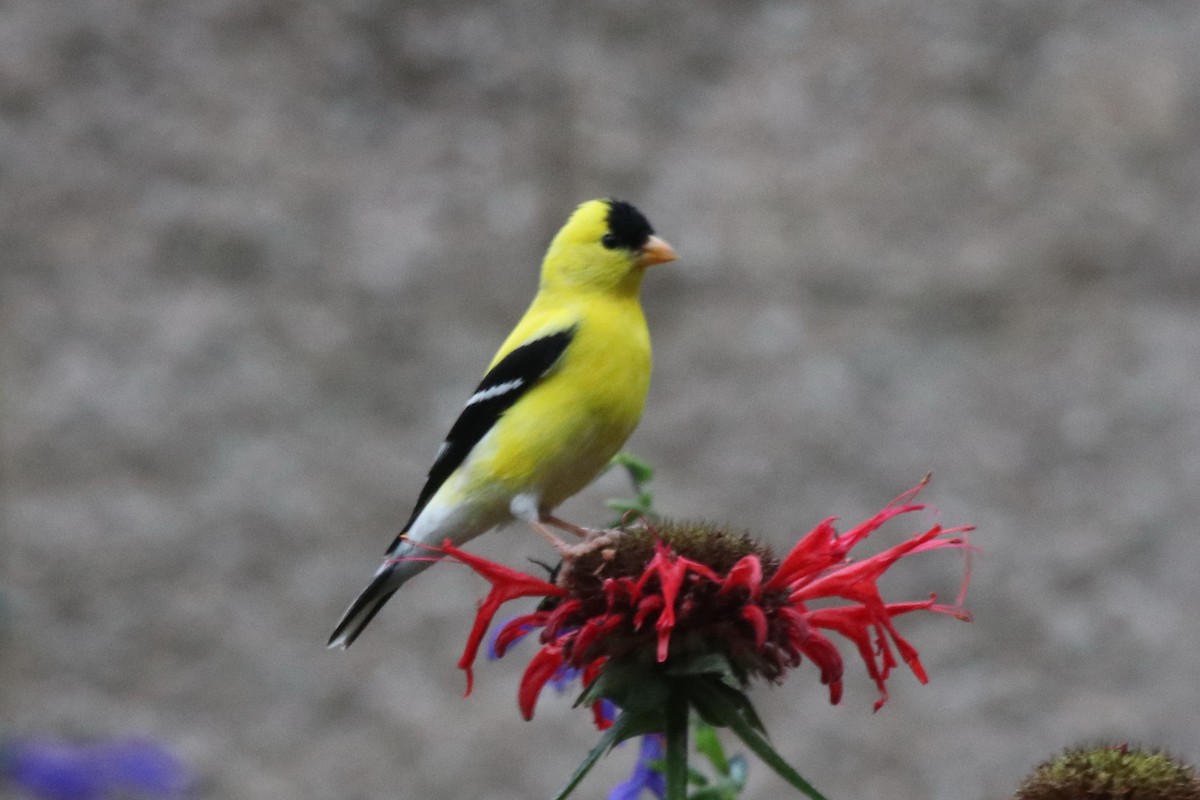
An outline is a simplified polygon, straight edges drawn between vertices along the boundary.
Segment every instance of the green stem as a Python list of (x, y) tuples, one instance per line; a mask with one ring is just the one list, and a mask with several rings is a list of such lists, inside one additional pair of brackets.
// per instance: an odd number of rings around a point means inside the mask
[(673, 688), (668, 697), (666, 713), (666, 739), (665, 758), (666, 800), (686, 800), (688, 783), (688, 738), (689, 704), (686, 693)]

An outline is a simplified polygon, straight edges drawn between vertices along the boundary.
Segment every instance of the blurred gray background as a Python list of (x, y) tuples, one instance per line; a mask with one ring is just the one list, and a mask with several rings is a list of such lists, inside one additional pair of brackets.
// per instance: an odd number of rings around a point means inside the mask
[[(657, 368), (644, 421), (628, 446), (657, 465), (657, 504), (669, 515), (727, 520), (783, 547), (828, 514), (852, 525), (929, 472), (943, 523), (977, 523), (971, 626), (940, 617), (901, 621), (932, 676), (926, 687), (899, 670), (888, 706), (872, 715), (873, 686), (847, 650), (847, 697), (833, 708), (810, 666), (755, 694), (779, 749), (831, 798), (1004, 799), (1034, 764), (1063, 746), (1110, 736), (1200, 756), (1200, 541), (1200, 7), (1192, 0), (1029, 0), (428, 2), (239, 0), (12, 0), (0, 4), (0, 452), (2, 517), (0, 728), (9, 735), (148, 735), (172, 747), (196, 772), (202, 798), (548, 798), (597, 738), (587, 714), (548, 692), (532, 724), (519, 720), (514, 695), (528, 649), (480, 668), (471, 698), (455, 665), (485, 583), (463, 568), (442, 567), (411, 583), (349, 653), (325, 652), (326, 636), (409, 511), (433, 453), (498, 343), (531, 297), (544, 245), (578, 201), (611, 194), (635, 202), (683, 258), (648, 275), (644, 292)], [(960, 561), (945, 553), (904, 563), (887, 585), (896, 599), (954, 592)], [(516, 526), (473, 548), (518, 566), (547, 548)], [(562, 509), (581, 524), (605, 522), (604, 498), (627, 490), (611, 475)], [(629, 769), (636, 747), (608, 756), (578, 796), (599, 797)], [(754, 762), (748, 798), (785, 797), (782, 782)], [(885, 528), (874, 546), (892, 544), (925, 519)]]

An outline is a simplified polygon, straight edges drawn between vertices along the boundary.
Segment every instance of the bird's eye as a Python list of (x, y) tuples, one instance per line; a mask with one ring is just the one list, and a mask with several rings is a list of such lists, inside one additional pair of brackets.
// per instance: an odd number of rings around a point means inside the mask
[(601, 244), (607, 249), (616, 249), (618, 245), (616, 238), (611, 232), (604, 235), (601, 240)]

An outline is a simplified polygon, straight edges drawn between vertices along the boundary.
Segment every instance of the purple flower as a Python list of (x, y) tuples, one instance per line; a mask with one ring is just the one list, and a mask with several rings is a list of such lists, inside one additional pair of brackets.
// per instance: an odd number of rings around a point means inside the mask
[(173, 800), (186, 796), (190, 779), (182, 764), (164, 748), (147, 740), (129, 739), (82, 744), (63, 741), (30, 739), (7, 744), (0, 753), (0, 774), (38, 800), (106, 800), (118, 798), (136, 798), (140, 800)]
[(614, 787), (609, 794), (608, 800), (638, 800), (644, 791), (650, 791), (655, 798), (662, 800), (665, 796), (665, 778), (661, 771), (651, 766), (650, 762), (663, 760), (664, 754), (663, 734), (643, 735), (638, 760), (630, 778)]

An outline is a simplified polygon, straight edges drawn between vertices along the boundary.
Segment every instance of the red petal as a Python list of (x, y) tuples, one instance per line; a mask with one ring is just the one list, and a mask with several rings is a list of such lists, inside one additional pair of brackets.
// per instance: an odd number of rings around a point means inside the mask
[(820, 597), (840, 596), (848, 599), (862, 601), (868, 597), (878, 597), (874, 581), (901, 558), (912, 553), (938, 549), (963, 549), (968, 546), (963, 539), (933, 540), (947, 532), (936, 525), (925, 532), (862, 561), (844, 565), (818, 577), (792, 592), (789, 599), (794, 602)]
[[(580, 677), (582, 686), (586, 688), (592, 684), (599, 675), (603, 666), (607, 659), (606, 656), (593, 661), (581, 670)], [(594, 723), (598, 730), (605, 730), (613, 725), (613, 721), (604, 717), (603, 712), (602, 699), (592, 704)]]
[(606, 730), (614, 724), (614, 721), (607, 718), (603, 712), (603, 701), (597, 701), (592, 704), (592, 709), (594, 721), (597, 730), (602, 731)]
[(724, 595), (736, 588), (743, 587), (748, 590), (752, 598), (758, 597), (762, 579), (762, 564), (757, 555), (749, 554), (740, 559), (730, 570), (722, 583), (718, 595)]
[(785, 607), (778, 610), (778, 615), (788, 623), (788, 638), (791, 645), (808, 658), (820, 669), (822, 683), (831, 686), (831, 703), (836, 704), (840, 698), (841, 688), (841, 680), (844, 670), (844, 662), (834, 643), (812, 626), (807, 615), (790, 608)]
[(622, 615), (611, 614), (589, 620), (579, 631), (572, 641), (572, 665), (579, 665), (582, 659), (587, 658), (588, 650), (593, 643), (601, 639), (623, 624), (625, 620)]
[(896, 498), (891, 503), (872, 517), (838, 537), (837, 544), (842, 553), (846, 553), (880, 527), (896, 516), (925, 509), (924, 504), (910, 504), (898, 505), (909, 499), (923, 488), (923, 484)]
[(644, 575), (642, 580), (636, 581), (627, 577), (606, 579), (602, 585), (608, 608), (611, 609), (620, 604), (627, 598), (626, 602), (631, 605), (637, 605), (641, 596), (641, 585), (645, 578)]
[(641, 599), (638, 604), (634, 615), (633, 622), (634, 631), (640, 629), (647, 617), (651, 614), (661, 610), (664, 604), (662, 596), (656, 595), (649, 595)]
[(768, 625), (766, 615), (762, 608), (756, 605), (749, 604), (742, 607), (741, 612), (742, 618), (750, 624), (754, 631), (755, 639), (755, 646), (757, 650), (761, 651), (765, 645), (768, 633)]
[(548, 643), (553, 641), (561, 635), (564, 628), (570, 627), (576, 624), (572, 617), (582, 604), (579, 600), (572, 599), (563, 601), (550, 613), (541, 636), (543, 643)]
[(677, 561), (685, 565), (688, 570), (705, 578), (714, 583), (720, 583), (722, 579), (710, 568), (702, 563), (681, 557), (677, 557)]
[(467, 684), (465, 695), (470, 695), (473, 685), (472, 666), (487, 630), (496, 612), (505, 601), (525, 596), (562, 596), (566, 591), (558, 586), (468, 553), (456, 547), (447, 539), (440, 548), (445, 554), (466, 564), (492, 584), (492, 589), (479, 606), (474, 623), (458, 666), (466, 672)]
[(635, 587), (638, 593), (644, 590), (650, 579), (657, 573), (659, 580), (663, 606), (656, 623), (658, 634), (658, 643), (656, 657), (661, 664), (668, 657), (670, 636), (676, 622), (675, 603), (686, 576), (689, 571), (704, 577), (717, 584), (721, 580), (712, 569), (698, 562), (676, 556), (666, 544), (660, 541), (656, 546), (656, 552)]
[(825, 520), (797, 543), (768, 583), (767, 589), (791, 588), (797, 581), (816, 574), (822, 570), (841, 562), (853, 547), (895, 516), (923, 509), (923, 505), (909, 503), (927, 484), (927, 479), (915, 487), (900, 495), (874, 516), (839, 537), (832, 524), (835, 518)]
[(601, 657), (596, 659), (582, 669), (580, 677), (582, 686), (586, 687), (590, 686), (595, 679), (598, 678), (603, 667), (607, 660), (607, 657)]
[(524, 596), (563, 596), (567, 593), (562, 587), (472, 554), (455, 547), (448, 538), (443, 543), (441, 550), (447, 555), (466, 564), (490, 582), (503, 595), (506, 600)]
[(799, 540), (782, 562), (779, 568), (767, 583), (766, 589), (781, 589), (808, 575), (815, 574), (839, 561), (840, 557), (833, 555), (833, 542), (836, 537), (836, 530), (832, 524), (835, 518), (828, 518)]
[(494, 648), (497, 658), (503, 657), (509, 647), (514, 643), (530, 633), (532, 629), (544, 626), (548, 616), (548, 612), (535, 612), (530, 614), (519, 616), (511, 620), (504, 625), (496, 637), (494, 644)]
[[(928, 677), (919, 659), (919, 652), (897, 632), (890, 618), (916, 610), (927, 610), (963, 618), (962, 609), (950, 606), (936, 605), (933, 597), (925, 601), (869, 606), (850, 606), (822, 609), (807, 614), (810, 624), (836, 631), (855, 643), (870, 675), (880, 691), (880, 696), (875, 705), (876, 711), (884, 705), (888, 697), (885, 683), (891, 668), (897, 664), (890, 645), (894, 643), (902, 659), (921, 683), (928, 683)], [(873, 648), (870, 635), (872, 629), (877, 633)]]
[(520, 683), (518, 693), (518, 705), (525, 720), (532, 720), (534, 707), (542, 689), (564, 663), (561, 649), (554, 646), (546, 646), (539, 650), (527, 666)]
[(659, 663), (665, 662), (668, 656), (670, 635), (675, 625), (675, 602), (688, 567), (680, 560), (671, 560), (670, 552), (665, 546), (660, 544), (658, 552), (652, 560), (645, 573), (643, 579), (650, 575), (653, 570), (658, 572), (661, 586), (660, 590), (663, 601), (663, 608), (656, 623), (656, 629), (658, 633), (658, 643), (656, 657)]
[(829, 626), (848, 638), (855, 644), (870, 676), (875, 683), (881, 695), (875, 705), (875, 710), (879, 710), (886, 701), (888, 696), (885, 682), (887, 669), (886, 665), (881, 669), (877, 661), (875, 652), (871, 646), (868, 628), (862, 625), (849, 625), (845, 627)]

